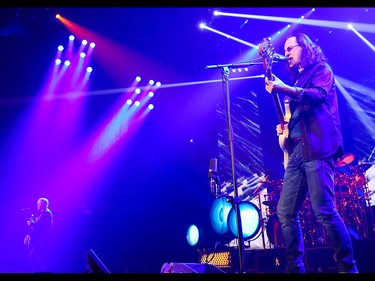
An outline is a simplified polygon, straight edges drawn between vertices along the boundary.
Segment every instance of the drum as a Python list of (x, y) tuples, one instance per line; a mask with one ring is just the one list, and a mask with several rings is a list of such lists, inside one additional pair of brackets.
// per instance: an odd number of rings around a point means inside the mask
[(350, 168), (352, 172), (351, 176), (350, 177), (349, 192), (353, 193), (351, 194), (356, 194), (365, 187), (366, 182), (365, 173), (362, 166), (351, 166)]
[[(243, 237), (245, 239), (250, 239), (254, 237), (259, 233), (261, 225), (260, 223), (261, 219), (260, 209), (254, 204), (250, 202), (240, 202), (238, 206), (239, 206), (241, 221)], [(238, 233), (237, 226), (237, 215), (235, 209), (236, 208), (232, 208), (228, 215), (228, 224), (229, 228), (233, 235), (237, 237)]]
[(284, 241), (281, 230), (280, 223), (277, 216), (277, 213), (273, 213), (269, 218), (266, 227), (266, 232), (269, 240), (272, 245), (279, 248), (284, 246)]
[(345, 187), (349, 184), (350, 180), (350, 178), (348, 174), (347, 173), (335, 172), (334, 175), (334, 184), (337, 190), (337, 187)]

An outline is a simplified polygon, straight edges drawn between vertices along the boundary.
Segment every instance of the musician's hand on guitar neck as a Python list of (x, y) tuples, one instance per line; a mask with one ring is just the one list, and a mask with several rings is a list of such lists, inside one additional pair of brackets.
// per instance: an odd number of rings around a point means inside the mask
[(274, 80), (269, 80), (266, 76), (265, 79), (266, 88), (267, 92), (271, 93), (284, 93), (285, 89), (289, 87), (288, 85), (287, 85), (276, 76), (273, 74), (272, 76)]

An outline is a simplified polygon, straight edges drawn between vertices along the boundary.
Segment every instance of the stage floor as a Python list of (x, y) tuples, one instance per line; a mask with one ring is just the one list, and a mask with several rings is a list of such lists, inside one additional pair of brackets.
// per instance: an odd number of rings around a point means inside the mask
[[(284, 248), (276, 248), (272, 249), (258, 249), (252, 250), (246, 249), (243, 264), (243, 271), (246, 273), (285, 273), (285, 267)], [(337, 266), (333, 257), (333, 248), (328, 245), (321, 245), (317, 246), (307, 246), (305, 250), (305, 265), (307, 273), (337, 273)], [(366, 240), (353, 240), (354, 256), (357, 262), (357, 266), (360, 273), (375, 273), (375, 268), (374, 264), (375, 256), (375, 239), (368, 239)], [(231, 266), (225, 268), (217, 264), (215, 265), (227, 273), (234, 273), (239, 272), (239, 257), (237, 249), (230, 252), (230, 259)]]

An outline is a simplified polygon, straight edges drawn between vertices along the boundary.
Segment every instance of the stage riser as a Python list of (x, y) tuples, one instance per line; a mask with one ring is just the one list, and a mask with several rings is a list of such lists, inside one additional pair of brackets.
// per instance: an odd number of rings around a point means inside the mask
[[(277, 248), (273, 249), (258, 250), (258, 249), (245, 251), (245, 258), (243, 262), (243, 269), (245, 273), (285, 273), (285, 248)], [(324, 246), (308, 247), (305, 250), (304, 261), (307, 274), (308, 273), (337, 273), (338, 270), (337, 265), (334, 259), (334, 253), (332, 247), (325, 245)], [(360, 273), (375, 273), (375, 267), (372, 262), (375, 260), (375, 240), (353, 240), (354, 256)], [(217, 267), (228, 273), (238, 272), (239, 268), (239, 256), (237, 251), (231, 251), (229, 260), (230, 262), (230, 266), (225, 268), (217, 264)]]
[[(264, 273), (281, 273), (285, 272), (285, 266), (284, 249), (270, 249), (268, 250), (259, 250), (247, 252), (245, 256), (245, 272)], [(334, 253), (332, 247), (328, 246), (321, 247), (307, 248), (305, 250), (304, 263), (305, 261), (306, 272), (311, 273), (337, 273), (337, 265), (333, 257)], [(375, 259), (375, 240), (353, 240), (354, 256), (360, 273), (375, 273), (375, 267), (373, 262)]]

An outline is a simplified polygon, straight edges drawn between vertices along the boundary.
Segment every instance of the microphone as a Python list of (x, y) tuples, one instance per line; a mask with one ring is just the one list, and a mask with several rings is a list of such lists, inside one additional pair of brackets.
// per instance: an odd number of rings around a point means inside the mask
[(209, 164), (208, 177), (210, 180), (210, 185), (211, 193), (217, 196), (220, 194), (218, 183), (217, 166), (217, 160), (216, 158), (212, 158)]
[(278, 54), (274, 54), (273, 59), (274, 62), (288, 62), (288, 60), (285, 56)]

